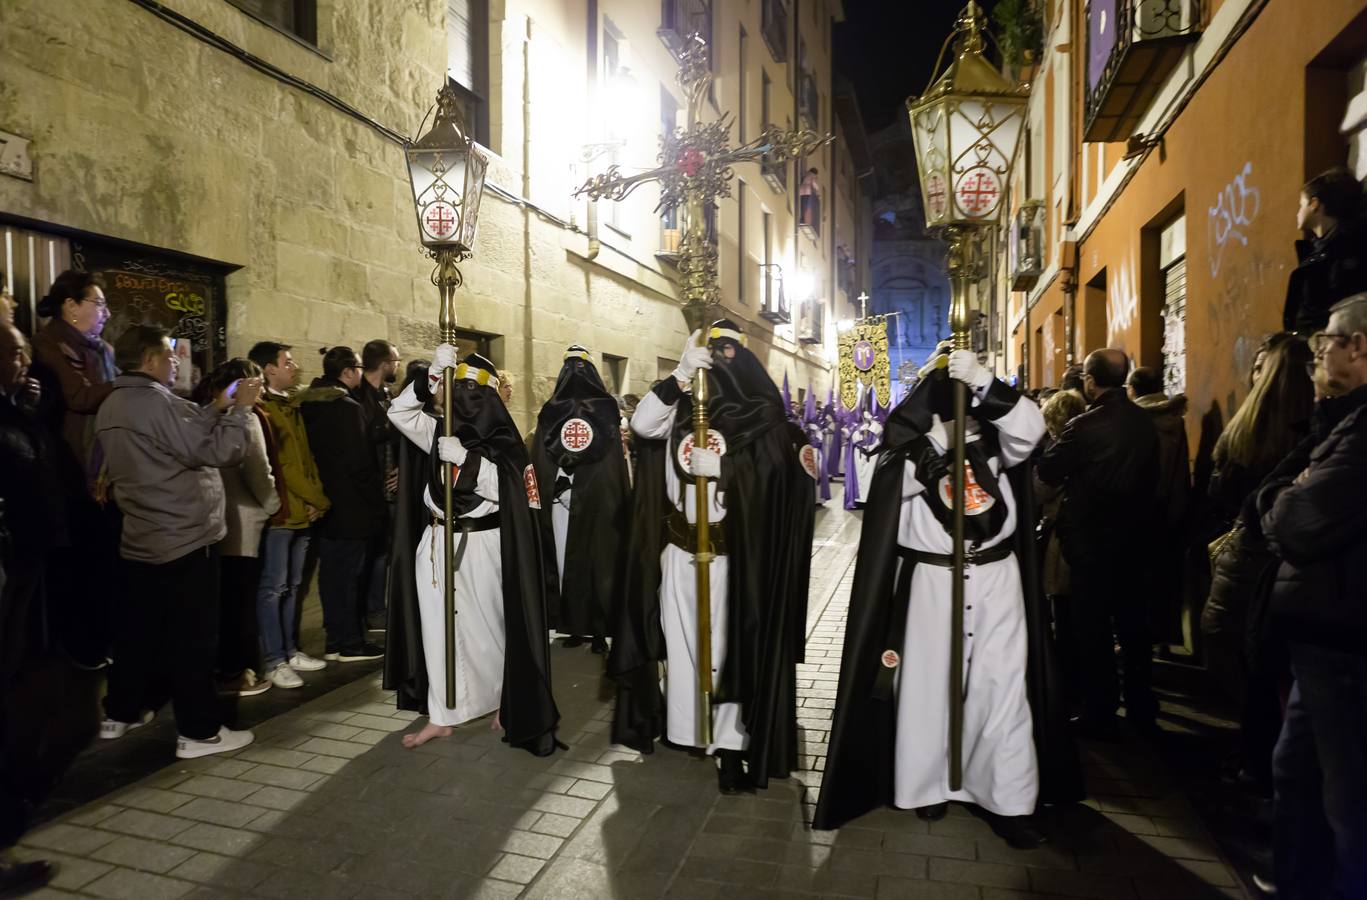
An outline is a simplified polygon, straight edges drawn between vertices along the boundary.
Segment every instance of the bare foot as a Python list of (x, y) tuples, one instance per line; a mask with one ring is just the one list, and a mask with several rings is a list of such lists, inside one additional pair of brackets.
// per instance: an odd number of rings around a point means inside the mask
[(501, 719), (500, 721), (501, 710), (496, 710), (491, 725), (491, 731), (497, 731), (502, 730)]
[(411, 749), (422, 745), (435, 738), (446, 737), (452, 735), (453, 727), (436, 725), (430, 722), (419, 731), (405, 735), (402, 739), (402, 743), (405, 748)]

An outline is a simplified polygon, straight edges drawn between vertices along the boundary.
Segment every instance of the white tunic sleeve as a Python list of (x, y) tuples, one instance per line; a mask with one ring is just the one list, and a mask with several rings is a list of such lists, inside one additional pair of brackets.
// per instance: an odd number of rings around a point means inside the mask
[(497, 466), (492, 463), (480, 453), (479, 458), (479, 467), (476, 478), (475, 494), (484, 499), (495, 503), (499, 502), (499, 490)]
[(664, 439), (669, 437), (672, 429), (675, 404), (667, 404), (653, 391), (649, 391), (639, 402), (630, 422), (633, 431), (641, 437), (649, 439)]
[(387, 413), (389, 419), (398, 430), (425, 452), (431, 451), (436, 431), (436, 420), (423, 410), (423, 403), (416, 397), (413, 384), (409, 384), (398, 396), (392, 400)]
[[(1007, 468), (1013, 467), (1029, 457), (1044, 435), (1046, 430), (1041, 411), (1033, 401), (1021, 396), (1006, 414), (991, 421), (997, 431), (1002, 465)], [(980, 402), (975, 397), (974, 406)]]

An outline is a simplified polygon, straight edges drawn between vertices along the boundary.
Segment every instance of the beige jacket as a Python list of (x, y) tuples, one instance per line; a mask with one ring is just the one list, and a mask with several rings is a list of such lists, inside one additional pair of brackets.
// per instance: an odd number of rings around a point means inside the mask
[(269, 520), (280, 508), (280, 500), (269, 460), (265, 434), (258, 416), (254, 414), (247, 417), (245, 454), (241, 463), (221, 470), (225, 496), (225, 524), (228, 532), (220, 544), (220, 552), (222, 556), (257, 557), (262, 534)]

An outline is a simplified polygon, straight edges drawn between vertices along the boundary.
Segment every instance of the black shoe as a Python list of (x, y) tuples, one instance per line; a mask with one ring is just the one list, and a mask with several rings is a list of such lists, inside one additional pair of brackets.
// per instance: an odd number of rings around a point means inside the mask
[(942, 820), (946, 817), (948, 809), (948, 802), (944, 802), (917, 808), (915, 811), (917, 817), (923, 821), (938, 821)]
[(34, 890), (47, 884), (56, 873), (56, 865), (44, 860), (10, 863), (0, 863), (0, 896), (15, 896)]
[(606, 639), (600, 636), (596, 636), (592, 639), (591, 646), (591, 652), (600, 655), (608, 652), (608, 645)]
[(569, 636), (562, 641), (562, 647), (567, 648), (576, 648), (582, 646), (586, 643), (586, 639), (581, 636)]
[(726, 750), (720, 750), (716, 754), (719, 762), (718, 775), (720, 792), (725, 795), (733, 795), (741, 793), (747, 789), (746, 775), (742, 763), (743, 755), (742, 751)]
[(382, 659), (385, 653), (384, 648), (369, 642), (364, 642), (358, 646), (340, 651), (335, 659), (340, 662), (355, 662)]
[(1018, 850), (1028, 850), (1037, 848), (1047, 843), (1050, 839), (1035, 823), (1033, 816), (1006, 816), (994, 814), (984, 810), (983, 815), (994, 832), (1011, 847)]

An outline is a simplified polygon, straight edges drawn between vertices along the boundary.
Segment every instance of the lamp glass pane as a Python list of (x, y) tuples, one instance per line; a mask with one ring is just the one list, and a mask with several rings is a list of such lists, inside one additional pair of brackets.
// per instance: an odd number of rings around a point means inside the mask
[(950, 167), (949, 181), (954, 210), (950, 218), (962, 221), (992, 221), (999, 216), (1003, 189), (1022, 123), (1023, 103), (1016, 100), (955, 96), (947, 99)]
[(924, 214), (928, 228), (947, 223), (951, 212), (948, 193), (949, 177), (949, 130), (945, 122), (945, 101), (940, 101), (911, 113), (913, 137), (922, 194)]
[(468, 153), (465, 149), (441, 149), (411, 148), (407, 151), (410, 177), (422, 243), (428, 246), (462, 245), (463, 192), (465, 188)]
[(484, 149), (477, 144), (472, 143), (464, 171), (463, 200), (460, 233), (460, 244), (468, 250), (473, 248), (480, 205), (488, 168), (488, 157)]

